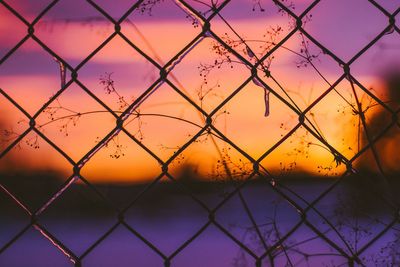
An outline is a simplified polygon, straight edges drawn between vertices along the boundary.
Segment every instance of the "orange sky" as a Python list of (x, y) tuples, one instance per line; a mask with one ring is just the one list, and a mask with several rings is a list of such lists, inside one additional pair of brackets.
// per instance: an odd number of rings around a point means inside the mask
[[(262, 88), (251, 82), (225, 106), (227, 114), (220, 114), (213, 124), (232, 141), (256, 160), (297, 124), (297, 115), (271, 94), (269, 117), (264, 116), (264, 93)], [(118, 92), (128, 101), (139, 96), (158, 76), (159, 71), (117, 36), (79, 71), (79, 80), (113, 110), (118, 110), (118, 96), (106, 94), (99, 80), (106, 72), (111, 73)], [(167, 160), (177, 148), (183, 145), (200, 130), (197, 126), (178, 120), (153, 115), (160, 114), (181, 118), (199, 125), (205, 124), (195, 109), (169, 86), (164, 84), (140, 106), (142, 143), (163, 160)], [(40, 130), (75, 161), (79, 161), (99, 140), (115, 127), (115, 119), (76, 84), (72, 84), (50, 107), (59, 105), (80, 113), (90, 112), (77, 121), (59, 120), (50, 124), (48, 114), (41, 114), (37, 120), (37, 125), (48, 124)], [(33, 41), (29, 40), (12, 56), (0, 66), (0, 87), (28, 112), (33, 115), (60, 87), (58, 64)], [(169, 79), (208, 113), (250, 76), (250, 71), (242, 65), (227, 66), (211, 71), (207, 86), (219, 85), (200, 102), (197, 93), (204, 79), (199, 76), (199, 64), (211, 64), (217, 56), (211, 49), (214, 41), (207, 37), (187, 55), (171, 72)], [(100, 150), (82, 169), (82, 175), (92, 181), (116, 180), (123, 181), (155, 177), (161, 172), (158, 162), (121, 132), (108, 146)], [(123, 24), (122, 32), (146, 53), (162, 65), (198, 34), (202, 29), (192, 27), (183, 16), (178, 18), (143, 19), (135, 22), (139, 32), (129, 24)], [(333, 157), (317, 140), (300, 129), (260, 163), (275, 174), (293, 169), (317, 174), (324, 167), (322, 174), (341, 174), (344, 170), (343, 166), (336, 167)], [(103, 22), (95, 22), (91, 25), (74, 22), (62, 22), (53, 22), (50, 29), (42, 24), (35, 34), (53, 50), (72, 64), (79, 62), (101, 43), (114, 29)], [(356, 129), (352, 124), (354, 116), (339, 95), (333, 92), (311, 110), (308, 116), (335, 148), (349, 158), (356, 152), (357, 144), (355, 137)], [(298, 57), (282, 48), (275, 51), (270, 71), (302, 110), (330, 86), (310, 67), (297, 68)], [(72, 166), (43, 140), (39, 140), (39, 150), (29, 147), (35, 140), (35, 134), (31, 133), (21, 143), (20, 148), (14, 149), (1, 159), (5, 163), (12, 159), (19, 167), (52, 168), (71, 174)], [(184, 164), (192, 164), (204, 174), (217, 172), (220, 158), (211, 139), (202, 136), (170, 165), (176, 170)], [(287, 25), (287, 17), (274, 14), (266, 18), (260, 17), (237, 19), (226, 10), (226, 15), (239, 33), (249, 40), (261, 39), (267, 25)], [(372, 71), (362, 63), (373, 60), (380, 52), (382, 58), (388, 57), (386, 52), (375, 49), (353, 65), (357, 78), (368, 88), (373, 86), (377, 95), (383, 94), (383, 86), (378, 73)], [(23, 114), (0, 95), (0, 113), (4, 127), (20, 134), (28, 127)], [(0, 36), (5, 50), (17, 42), (18, 37), (24, 34), (20, 27), (16, 27), (17, 34), (10, 35), (10, 27), (3, 27), (15, 23), (15, 18), (4, 10), (0, 9), (5, 22), (0, 25)], [(341, 67), (322, 53), (315, 64), (331, 84), (342, 74)], [(246, 159), (224, 142), (217, 140), (218, 147), (232, 158), (232, 170), (244, 164), (245, 168), (251, 168)], [(314, 13), (315, 25), (312, 20), (306, 28), (310, 33), (320, 34), (318, 20), (324, 19), (323, 9)], [(355, 41), (354, 51), (358, 51), (378, 30), (370, 28), (371, 32)], [(229, 31), (221, 20), (215, 19), (212, 23), (212, 30), (220, 36)], [(335, 88), (352, 103), (349, 83), (345, 80)], [(296, 34), (284, 46), (298, 52), (300, 39)], [(124, 127), (140, 139), (138, 122), (134, 120)], [(262, 79), (287, 100), (270, 77)], [(389, 36), (381, 42), (398, 45), (400, 41)], [(66, 110), (56, 112), (56, 118), (72, 114)], [(259, 51), (257, 42), (248, 42), (255, 52)], [(11, 142), (2, 142), (1, 151)], [(316, 46), (310, 45), (310, 51), (317, 51)], [(153, 46), (150, 48), (140, 34)], [(68, 124), (67, 132), (61, 127)]]

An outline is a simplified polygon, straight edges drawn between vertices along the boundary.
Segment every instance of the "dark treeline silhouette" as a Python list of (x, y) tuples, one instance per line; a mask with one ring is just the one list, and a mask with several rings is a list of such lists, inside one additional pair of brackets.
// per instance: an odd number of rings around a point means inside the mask
[[(96, 184), (92, 187), (78, 180), (67, 188), (61, 197), (52, 203), (51, 213), (55, 216), (61, 213), (71, 216), (80, 216), (109, 215), (113, 207), (123, 208), (140, 196), (138, 202), (134, 205), (140, 214), (149, 216), (163, 210), (172, 208), (177, 205), (191, 193), (203, 199), (215, 199), (214, 205), (219, 202), (244, 181), (238, 180), (221, 179), (215, 180), (199, 175), (191, 165), (184, 165), (177, 176), (175, 181), (161, 182), (152, 187), (150, 191), (143, 195), (140, 195), (148, 186), (150, 182), (112, 183), (112, 182)], [(13, 170), (0, 173), (0, 184), (20, 200), (33, 212), (39, 209), (44, 205), (62, 188), (64, 181), (61, 174), (53, 171)], [(364, 210), (369, 213), (378, 212), (381, 203), (376, 200), (376, 194), (371, 194), (372, 184), (361, 176), (350, 175), (343, 180), (341, 189), (331, 194), (333, 200), (340, 195), (340, 202), (334, 200), (338, 209), (345, 207), (347, 211), (352, 212), (359, 210)], [(304, 173), (293, 173), (281, 177), (277, 180), (283, 187), (292, 188), (300, 195), (313, 194), (335, 182), (331, 178), (315, 176)], [(3, 200), (8, 199), (8, 201), (0, 201), (0, 208), (3, 212), (7, 210), (7, 214), (20, 213), (21, 209), (16, 204), (10, 205), (11, 198), (3, 191), (0, 195)], [(271, 186), (269, 177), (258, 177), (249, 181), (245, 187), (256, 191), (261, 188)], [(253, 195), (254, 198), (260, 201), (268, 201), (271, 196)], [(105, 197), (104, 200), (95, 190)]]

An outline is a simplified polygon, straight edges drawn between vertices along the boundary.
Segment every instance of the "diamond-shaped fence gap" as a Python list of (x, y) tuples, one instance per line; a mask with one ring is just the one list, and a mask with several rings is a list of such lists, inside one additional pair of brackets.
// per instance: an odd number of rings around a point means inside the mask
[[(15, 202), (13, 198), (15, 196), (11, 196), (2, 188), (0, 188), (0, 211), (2, 215), (0, 222), (0, 250), (5, 246), (17, 236), (30, 222), (30, 217), (26, 211), (19, 205)], [(7, 192), (9, 190), (6, 188)]]
[(71, 267), (75, 265), (49, 240), (36, 229), (32, 227), (28, 230), (0, 255), (0, 264), (3, 266), (21, 266), (44, 267), (56, 266), (65, 267)]
[[(342, 0), (337, 1), (328, 1), (319, 3), (312, 11), (314, 15), (312, 19), (308, 24), (306, 30), (323, 45), (341, 59), (345, 61), (349, 60), (359, 51), (370, 42), (385, 29), (388, 24), (388, 18), (382, 13), (367, 1), (358, 0), (350, 2)], [(368, 27), (365, 27), (366, 23), (368, 23)]]
[(238, 88), (249, 77), (250, 72), (246, 66), (240, 63), (240, 60), (228, 51), (222, 48), (221, 44), (211, 38), (206, 38), (191, 51), (171, 72), (168, 77), (170, 80), (199, 106), (207, 112), (211, 112), (215, 108), (226, 98)]
[(172, 266), (186, 266), (188, 262), (194, 267), (211, 266), (209, 267), (228, 266), (255, 266), (255, 259), (244, 250), (241, 247), (214, 225), (210, 225), (194, 240), (182, 251), (171, 260)]
[(125, 110), (129, 105), (154, 83), (159, 78), (159, 70), (138, 53), (136, 50), (129, 45), (120, 37), (116, 36), (110, 42), (91, 58), (92, 59), (79, 70), (79, 80), (94, 94), (113, 110), (120, 112)]
[[(84, 252), (107, 231), (116, 223), (116, 211), (100, 196), (91, 188), (85, 184), (81, 183), (73, 183), (54, 201), (38, 216), (38, 222), (42, 225), (53, 235), (78, 256)], [(94, 228), (92, 219), (95, 218), (96, 223)]]
[(52, 1), (50, 0), (38, 0), (34, 2), (27, 0), (19, 0), (15, 1), (6, 1), (9, 6), (10, 6), (23, 17), (28, 21), (31, 22), (46, 8), (50, 5)]
[(392, 32), (394, 33), (385, 35), (380, 39), (356, 60), (350, 66), (351, 70), (351, 74), (354, 76), (367, 86), (368, 83), (364, 80), (368, 80), (368, 82), (375, 83), (380, 80), (384, 79), (386, 74), (392, 72), (398, 62), (397, 58), (400, 58), (400, 41), (399, 34)]
[[(359, 162), (361, 168), (365, 168), (377, 171), (380, 164), (383, 169), (384, 170), (391, 167), (393, 170), (394, 165), (389, 163), (391, 158), (394, 154), (390, 147), (390, 143), (394, 144), (397, 142), (399, 133), (398, 128), (394, 125), (390, 127), (392, 123), (392, 113), (380, 103), (380, 98), (381, 92), (373, 87), (361, 88), (355, 84), (354, 87), (354, 91), (351, 89), (351, 84), (345, 86), (350, 90), (353, 104), (355, 111), (353, 114), (351, 122), (353, 125), (354, 130), (353, 139), (357, 146), (355, 152), (362, 152), (365, 147), (369, 146), (369, 152), (362, 154), (356, 154), (356, 156), (360, 156)], [(354, 93), (358, 96), (357, 97), (361, 107), (361, 111), (366, 119), (364, 124), (362, 117), (359, 116), (360, 113)], [(393, 105), (388, 102), (388, 106)], [(396, 98), (393, 102), (397, 102)]]
[(355, 176), (351, 175), (343, 178), (342, 182), (337, 184), (329, 193), (322, 198), (314, 205), (315, 209), (310, 209), (307, 213), (307, 220), (330, 240), (334, 242), (350, 255), (350, 250), (354, 253), (360, 250), (366, 244), (381, 233), (385, 228), (389, 224), (394, 220), (394, 210), (381, 197), (384, 189), (375, 183), (371, 182), (371, 177), (365, 176)]
[(400, 238), (399, 234), (400, 228), (399, 230), (398, 224), (396, 224), (390, 228), (381, 238), (377, 240), (368, 247), (360, 256), (362, 263), (366, 265), (377, 266), (391, 266), (396, 265), (400, 258), (400, 250), (399, 246)]
[[(163, 259), (159, 255), (127, 229), (124, 226), (120, 225), (98, 245), (83, 258), (83, 266), (96, 266), (101, 267), (116, 266), (121, 267), (136, 266), (163, 266)], [(114, 260), (118, 257), (118, 263)]]
[(0, 182), (13, 194), (24, 203), (26, 203), (27, 207), (33, 211), (40, 208), (46, 201), (58, 191), (70, 174), (72, 166), (65, 157), (64, 157), (39, 136), (32, 132), (21, 140), (18, 147), (11, 150), (2, 158), (2, 164), (1, 173)]
[[(170, 60), (197, 36), (201, 32), (201, 28), (197, 23), (193, 24), (196, 20), (188, 15), (187, 11), (181, 8), (179, 4), (175, 4), (170, 1), (143, 1), (140, 6), (131, 13), (121, 24), (121, 32), (140, 49), (151, 57), (162, 66)], [(158, 27), (154, 28), (155, 24)]]
[[(317, 132), (332, 146), (340, 153), (348, 159), (352, 158), (358, 151), (361, 140), (358, 137), (359, 116), (357, 114), (357, 105), (350, 87), (348, 80), (344, 79), (339, 83), (326, 95), (311, 108), (306, 114), (305, 125)], [(327, 90), (331, 87), (328, 85), (323, 87), (323, 91)]]
[[(186, 166), (191, 166), (191, 168), (197, 172), (199, 176), (216, 181), (223, 182), (227, 179), (241, 181), (245, 179), (253, 170), (253, 166), (251, 162), (248, 158), (213, 131), (206, 132), (197, 138), (183, 153), (181, 157), (176, 157), (171, 163), (172, 166), (177, 166), (178, 174)], [(195, 155), (205, 155), (200, 159)], [(182, 169), (178, 167), (182, 165)]]
[[(212, 117), (214, 126), (229, 138), (233, 142), (251, 156), (255, 158), (260, 156), (268, 149), (274, 145), (285, 135), (297, 125), (298, 121), (296, 113), (289, 108), (271, 93), (266, 97), (267, 93), (265, 89), (250, 82)], [(247, 109), (248, 105), (252, 105), (252, 109)], [(268, 110), (269, 115), (265, 116)]]
[[(60, 69), (59, 65), (55, 59), (31, 39), (27, 41), (4, 62), (0, 67), (0, 88), (3, 90), (29, 113), (33, 115), (47, 100), (61, 88), (60, 77)], [(30, 94), (30, 92), (35, 92), (35, 94)]]
[(230, 233), (247, 246), (257, 255), (261, 256), (269, 249), (274, 246), (279, 246), (279, 242), (291, 231), (297, 228), (300, 221), (300, 216), (294, 207), (284, 198), (274, 191), (266, 180), (262, 180), (249, 184), (241, 189), (220, 208), (216, 212), (216, 221), (230, 232)]
[(292, 105), (303, 110), (309, 105), (343, 74), (343, 68), (334, 60), (328, 55), (323, 53), (320, 48), (311, 42), (305, 35), (296, 34), (264, 60), (262, 64), (263, 68), (259, 66), (258, 76), (278, 94)]
[[(39, 115), (36, 121), (38, 129), (56, 144), (67, 154), (76, 161), (80, 160), (81, 158), (110, 132), (115, 126), (115, 117), (112, 115), (101, 105), (90, 96), (80, 87), (77, 84), (73, 83), (54, 101)], [(96, 127), (96, 133), (90, 130)]]
[(164, 177), (156, 184), (139, 196), (139, 197), (127, 211), (125, 214), (125, 220), (133, 229), (139, 233), (163, 253), (167, 255), (171, 254), (181, 246), (206, 224), (208, 220), (208, 212), (193, 199), (190, 196), (188, 191), (183, 189), (174, 182)]
[(96, 187), (112, 200), (118, 203), (119, 208), (125, 206), (133, 199), (135, 194), (144, 184), (155, 179), (161, 172), (161, 167), (157, 160), (148, 153), (131, 139), (124, 133), (119, 133), (104, 147), (100, 150), (86, 163), (81, 172), (85, 179), (96, 186)]
[[(0, 36), (2, 43), (0, 46), (0, 60), (12, 49), (26, 36), (27, 32), (27, 26), (6, 8), (2, 5), (0, 5), (0, 17), (2, 17), (2, 22), (0, 28)], [(13, 25), (12, 29), (6, 25)]]
[[(177, 156), (169, 165), (169, 170), (183, 187), (187, 188), (194, 196), (204, 203), (210, 208), (216, 207), (220, 203), (238, 186), (246, 180), (253, 171), (253, 166), (251, 162), (237, 150), (217, 137), (210, 134), (206, 134), (201, 136), (182, 153)], [(201, 159), (198, 155), (202, 155)]]
[(266, 52), (271, 50), (282, 40), (289, 34), (292, 29), (290, 25), (290, 18), (279, 15), (279, 9), (271, 2), (260, 4), (265, 6), (265, 12), (256, 11), (252, 11), (253, 4), (248, 1), (230, 2), (211, 22), (211, 30), (223, 40), (228, 45), (247, 60), (254, 63), (258, 59), (262, 57)]
[(195, 136), (204, 126), (203, 118), (199, 111), (194, 107), (184, 98), (168, 85), (164, 83), (163, 85), (159, 87), (136, 109), (132, 113), (128, 119), (124, 123), (124, 127), (128, 132), (139, 140), (156, 155), (163, 160), (167, 160), (179, 149)]
[[(276, 266), (286, 266), (291, 263), (294, 266), (306, 267), (311, 266), (339, 266), (342, 264), (347, 263), (347, 259), (336, 250), (322, 240), (320, 236), (313, 232), (306, 226), (302, 224), (299, 229), (292, 234), (290, 236), (284, 244), (271, 253), (273, 259)], [(264, 260), (265, 266), (269, 266), (270, 260), (268, 256)]]
[[(65, 60), (71, 65), (77, 65), (93, 51), (114, 32), (114, 25), (93, 7), (85, 1), (73, 0), (71, 1), (60, 1), (40, 19), (35, 28), (35, 35), (47, 46), (59, 56)], [(76, 40), (80, 40), (79, 45)]]
[(310, 175), (319, 177), (326, 176), (328, 177), (341, 175), (347, 168), (341, 162), (340, 155), (336, 155), (330, 148), (316, 138), (303, 127), (300, 127), (288, 138), (265, 157), (260, 163), (269, 170), (271, 174), (276, 176), (277, 178), (292, 177), (301, 177)]

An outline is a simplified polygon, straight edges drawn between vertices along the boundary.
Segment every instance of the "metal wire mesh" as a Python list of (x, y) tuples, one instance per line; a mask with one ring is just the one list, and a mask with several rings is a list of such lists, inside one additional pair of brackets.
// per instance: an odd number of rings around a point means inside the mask
[[(393, 231), (398, 223), (398, 205), (392, 196), (396, 192), (388, 193), (368, 188), (370, 194), (374, 195), (389, 207), (391, 211), (390, 220), (378, 231), (374, 232), (362, 246), (354, 248), (343, 244), (315, 226), (317, 216), (336, 231), (335, 223), (325, 217), (317, 206), (338, 187), (352, 177), (381, 184), (391, 192), (387, 176), (382, 166), (375, 144), (393, 129), (400, 126), (398, 119), (399, 108), (395, 109), (373, 94), (355, 76), (351, 70), (353, 64), (382, 38), (389, 33), (399, 36), (400, 30), (395, 19), (400, 11), (398, 7), (392, 14), (374, 0), (366, 1), (387, 18), (387, 26), (365, 46), (347, 61), (343, 60), (323, 45), (304, 29), (303, 25), (308, 16), (321, 1), (314, 1), (300, 14), (296, 14), (288, 1), (272, 1), (279, 9), (290, 17), (294, 24), (290, 32), (278, 42), (273, 45), (262, 57), (257, 57), (243, 38), (241, 43), (247, 50), (248, 59), (221, 36), (213, 31), (213, 21), (217, 19), (224, 21), (229, 25), (222, 14), (223, 10), (231, 4), (229, 0), (218, 3), (210, 2), (207, 12), (201, 12), (192, 6), (192, 2), (182, 0), (170, 1), (185, 11), (191, 22), (201, 27), (201, 32), (164, 65), (142, 50), (120, 30), (134, 10), (146, 10), (161, 1), (136, 1), (118, 20), (111, 16), (93, 0), (85, 1), (101, 15), (101, 19), (113, 25), (114, 30), (104, 41), (75, 67), (60, 56), (35, 35), (35, 29), (45, 15), (58, 4), (61, 0), (56, 0), (47, 5), (31, 23), (14, 8), (12, 2), (0, 1), (0, 5), (8, 10), (26, 26), (27, 34), (0, 59), (0, 67), (29, 40), (33, 40), (61, 65), (61, 88), (38, 110), (33, 114), (29, 113), (1, 87), (0, 94), (29, 119), (29, 127), (0, 153), (0, 158), (4, 158), (14, 148), (30, 133), (36, 134), (69, 162), (73, 173), (55, 193), (36, 209), (32, 209), (4, 184), (0, 184), (0, 189), (30, 217), (30, 222), (21, 229), (0, 248), (0, 257), (31, 229), (35, 229), (68, 258), (74, 266), (85, 266), (84, 259), (119, 227), (123, 227), (139, 239), (162, 259), (164, 266), (174, 266), (174, 259), (201, 236), (209, 227), (214, 226), (240, 248), (240, 251), (250, 257), (249, 266), (295, 266), (288, 254), (293, 253), (287, 242), (300, 227), (306, 226), (316, 238), (327, 245), (344, 260), (342, 265), (370, 265), (362, 256), (389, 231)], [(214, 118), (248, 83), (254, 83), (265, 89), (266, 115), (270, 112), (268, 98), (270, 93), (289, 108), (298, 118), (298, 122), (273, 146), (269, 148), (258, 158), (254, 158), (228, 137), (214, 123)], [(125, 220), (125, 215), (145, 195), (165, 177), (178, 187), (180, 192), (188, 196), (205, 211), (208, 217), (205, 223), (173, 252), (168, 255)], [(177, 179), (169, 170), (170, 165), (201, 136), (211, 132), (219, 139), (228, 144), (252, 164), (252, 170), (215, 206), (211, 206), (196, 196), (192, 189)], [(266, 66), (265, 61), (299, 32), (342, 68), (341, 76), (303, 110), (286, 99), (275, 89), (265, 82), (260, 76), (273, 77), (274, 73)], [(92, 92), (79, 78), (80, 70), (111, 42), (116, 36), (121, 38), (159, 71), (157, 78), (145, 91), (120, 113), (115, 112), (101, 99)], [(98, 187), (87, 180), (81, 173), (81, 169), (104, 147), (122, 131), (161, 165), (159, 176), (146, 186), (128, 205), (122, 208), (114, 206)], [(58, 146), (37, 127), (37, 119), (47, 108), (56, 103), (59, 96), (74, 84), (77, 85), (115, 118), (115, 127), (97, 142), (79, 161), (75, 161), (63, 149)], [(137, 110), (155, 92), (164, 84), (167, 84), (193, 107), (203, 117), (203, 124), (198, 131), (167, 160), (162, 160), (136, 136), (124, 128), (124, 122), (136, 114)], [(297, 195), (265, 168), (261, 162), (296, 132), (300, 127), (304, 129), (328, 149), (335, 159), (336, 164), (345, 165), (346, 169), (328, 188), (324, 188), (313, 200), (306, 200), (306, 196)], [(171, 78), (171, 73), (192, 50), (207, 38), (211, 38), (232, 55), (249, 70), (247, 79), (217, 106), (211, 112), (207, 112), (176, 84), (175, 80)], [(49, 209), (57, 199), (63, 198), (66, 191), (76, 182), (83, 182), (115, 212), (115, 223), (80, 255), (75, 253), (40, 222), (41, 215)], [(354, 108), (362, 124), (366, 139), (365, 146), (350, 159), (337, 150), (312, 124), (309, 113), (315, 106), (335, 91), (338, 84), (346, 80), (350, 83), (356, 103)], [(270, 189), (296, 210), (298, 220), (291, 229), (282, 235), (278, 234), (272, 242), (261, 242), (266, 239), (258, 226), (242, 192), (256, 177), (261, 177), (267, 181)], [(257, 240), (262, 243), (261, 250), (257, 252), (248, 244), (237, 237), (215, 217), (233, 197), (239, 197), (250, 220)], [(388, 125), (384, 125), (377, 133), (371, 134), (359, 96), (355, 87), (359, 88), (385, 110), (390, 118)], [(368, 151), (372, 151), (374, 161), (379, 171), (372, 180), (355, 167), (354, 163)], [(398, 257), (391, 255), (393, 266), (399, 264)], [(255, 8), (261, 7), (262, 1), (253, 1)], [(278, 256), (286, 258), (284, 262), (275, 262)], [(311, 257), (312, 253), (304, 253), (304, 257)], [(231, 175), (227, 169), (227, 176)]]

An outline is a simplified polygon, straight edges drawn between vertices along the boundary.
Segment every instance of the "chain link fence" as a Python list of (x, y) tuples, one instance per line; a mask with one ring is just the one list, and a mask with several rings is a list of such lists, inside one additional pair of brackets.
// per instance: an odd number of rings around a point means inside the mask
[[(239, 35), (223, 12), (236, 1), (183, 1), (144, 0), (133, 3), (120, 18), (113, 17), (94, 0), (84, 1), (101, 15), (94, 20), (110, 23), (114, 30), (101, 44), (74, 67), (34, 34), (46, 14), (56, 7), (62, 0), (51, 1), (31, 22), (18, 12), (11, 1), (1, 1), (0, 5), (26, 26), (27, 34), (0, 58), (0, 69), (28, 40), (32, 40), (59, 64), (61, 87), (38, 111), (30, 113), (7, 92), (7, 88), (0, 88), (0, 93), (5, 100), (24, 115), (29, 125), (23, 132), (16, 134), (0, 153), (2, 161), (30, 134), (36, 135), (69, 162), (72, 175), (35, 208), (21, 198), (8, 184), (18, 184), (20, 177), (3, 175), (0, 186), (5, 205), (17, 205), (29, 222), (12, 235), (5, 234), (0, 245), (0, 266), (18, 266), (1, 258), (33, 229), (67, 258), (70, 266), (101, 266), (85, 264), (85, 260), (120, 228), (124, 229), (152, 253), (154, 259), (159, 259), (159, 266), (180, 266), (178, 258), (192, 248), (205, 251), (216, 241), (205, 233), (211, 228), (237, 247), (237, 251), (224, 266), (396, 266), (400, 263), (398, 216), (399, 211), (396, 174), (387, 173), (378, 143), (399, 129), (399, 105), (382, 99), (362, 84), (352, 71), (352, 66), (384, 37), (390, 34), (398, 38), (400, 29), (396, 21), (400, 7), (390, 12), (375, 0), (364, 1), (387, 20), (386, 26), (346, 62), (325, 46), (305, 29), (313, 10), (324, 1), (312, 1), (300, 14), (294, 9), (295, 1), (272, 1), (278, 11), (290, 21), (289, 30), (278, 39), (271, 39), (262, 54), (253, 51), (250, 41)], [(80, 71), (117, 36), (157, 70), (156, 78), (149, 87), (131, 102), (120, 97), (121, 110), (116, 112), (80, 80)], [(113, 117), (116, 125), (77, 161), (48, 137), (38, 124), (38, 117), (44, 112), (51, 113), (58, 100), (72, 85), (76, 85)], [(274, 98), (296, 116), (296, 122), (270, 147), (258, 158), (250, 155), (245, 148), (230, 139), (228, 134), (215, 123), (216, 117), (225, 112), (226, 106), (250, 83), (263, 90), (266, 118), (275, 111), (269, 99)], [(100, 185), (90, 181), (80, 172), (99, 151), (113, 142), (120, 133), (124, 133), (160, 166), (159, 175), (143, 187), (126, 187), (131, 191), (129, 203), (123, 206), (115, 205)], [(170, 157), (163, 159), (141, 140), (140, 134), (127, 130), (126, 122), (142, 115), (139, 110), (163, 85), (168, 85), (195, 110), (201, 119), (201, 123), (179, 120), (197, 125), (198, 129), (185, 144), (178, 147)], [(112, 211), (113, 222), (94, 242), (84, 248), (82, 253), (77, 253), (40, 220), (62, 197), (74, 203), (74, 196), (65, 196), (69, 190), (78, 184), (83, 185)], [(124, 33), (123, 28), (125, 24), (135, 25), (129, 17), (133, 11), (149, 15), (160, 4), (175, 5), (184, 12), (188, 23), (199, 29), (199, 33), (166, 63), (145, 51)], [(161, 202), (166, 193), (185, 195), (203, 217), (197, 221), (204, 222), (169, 253), (127, 221), (127, 214), (144, 203), (143, 210), (158, 210), (149, 203)], [(221, 56), (211, 65), (203, 65), (198, 68), (205, 82), (210, 72), (224, 65), (240, 64), (244, 68), (247, 79), (214, 107), (208, 111), (186, 91), (182, 87), (173, 72), (197, 46), (210, 39), (214, 42), (214, 50)], [(299, 65), (306, 65), (318, 72), (313, 60), (321, 53), (341, 67), (341, 76), (331, 83), (325, 79), (326, 89), (304, 108), (300, 108), (274, 76), (271, 59), (280, 49), (285, 48), (291, 38), (299, 34), (303, 41)], [(339, 174), (326, 180), (314, 178), (307, 182), (300, 179), (280, 177), (271, 173), (262, 161), (293, 137), (301, 127), (334, 158), (334, 166), (342, 168)], [(360, 124), (359, 149), (350, 157), (341, 152), (326, 138), (313, 119), (313, 108), (333, 94), (339, 94), (337, 87), (345, 81), (351, 88), (351, 101), (344, 100)], [(199, 196), (202, 184), (179, 179), (170, 168), (186, 151), (205, 136), (220, 155), (218, 176), (224, 177), (216, 183), (223, 192), (217, 202), (210, 204)], [(249, 223), (245, 226), (224, 225), (224, 208), (235, 203)], [(378, 128), (372, 124), (361, 96), (366, 96), (384, 111), (378, 119), (380, 123)], [(248, 162), (245, 167), (237, 166), (218, 142), (223, 142)], [(234, 37), (222, 36), (213, 30), (213, 23), (217, 20), (228, 28)], [(113, 94), (117, 93), (110, 74), (100, 81)], [(264, 1), (248, 1), (254, 12), (265, 12)], [(90, 214), (98, 203), (78, 203), (79, 208)], [(266, 198), (254, 204), (255, 190), (264, 187)], [(138, 263), (141, 254), (125, 266), (157, 266), (147, 262)], [(367, 165), (376, 166), (366, 172), (358, 161), (368, 153)], [(352, 192), (352, 200), (344, 200), (343, 185)], [(257, 218), (260, 208), (269, 214), (267, 219)], [(290, 223), (281, 228), (279, 216), (284, 216)], [(194, 246), (205, 235), (204, 247)], [(312, 54), (308, 49), (311, 44), (320, 52)], [(331, 203), (332, 199), (343, 204), (341, 209)], [(276, 27), (270, 36), (274, 36), (282, 30)], [(161, 181), (167, 179), (170, 183), (166, 187)], [(115, 257), (110, 266), (119, 262)], [(190, 266), (191, 262), (185, 262), (183, 266)], [(123, 152), (113, 155), (119, 158)], [(34, 188), (38, 185), (27, 183)], [(278, 203), (271, 196), (278, 198)]]

